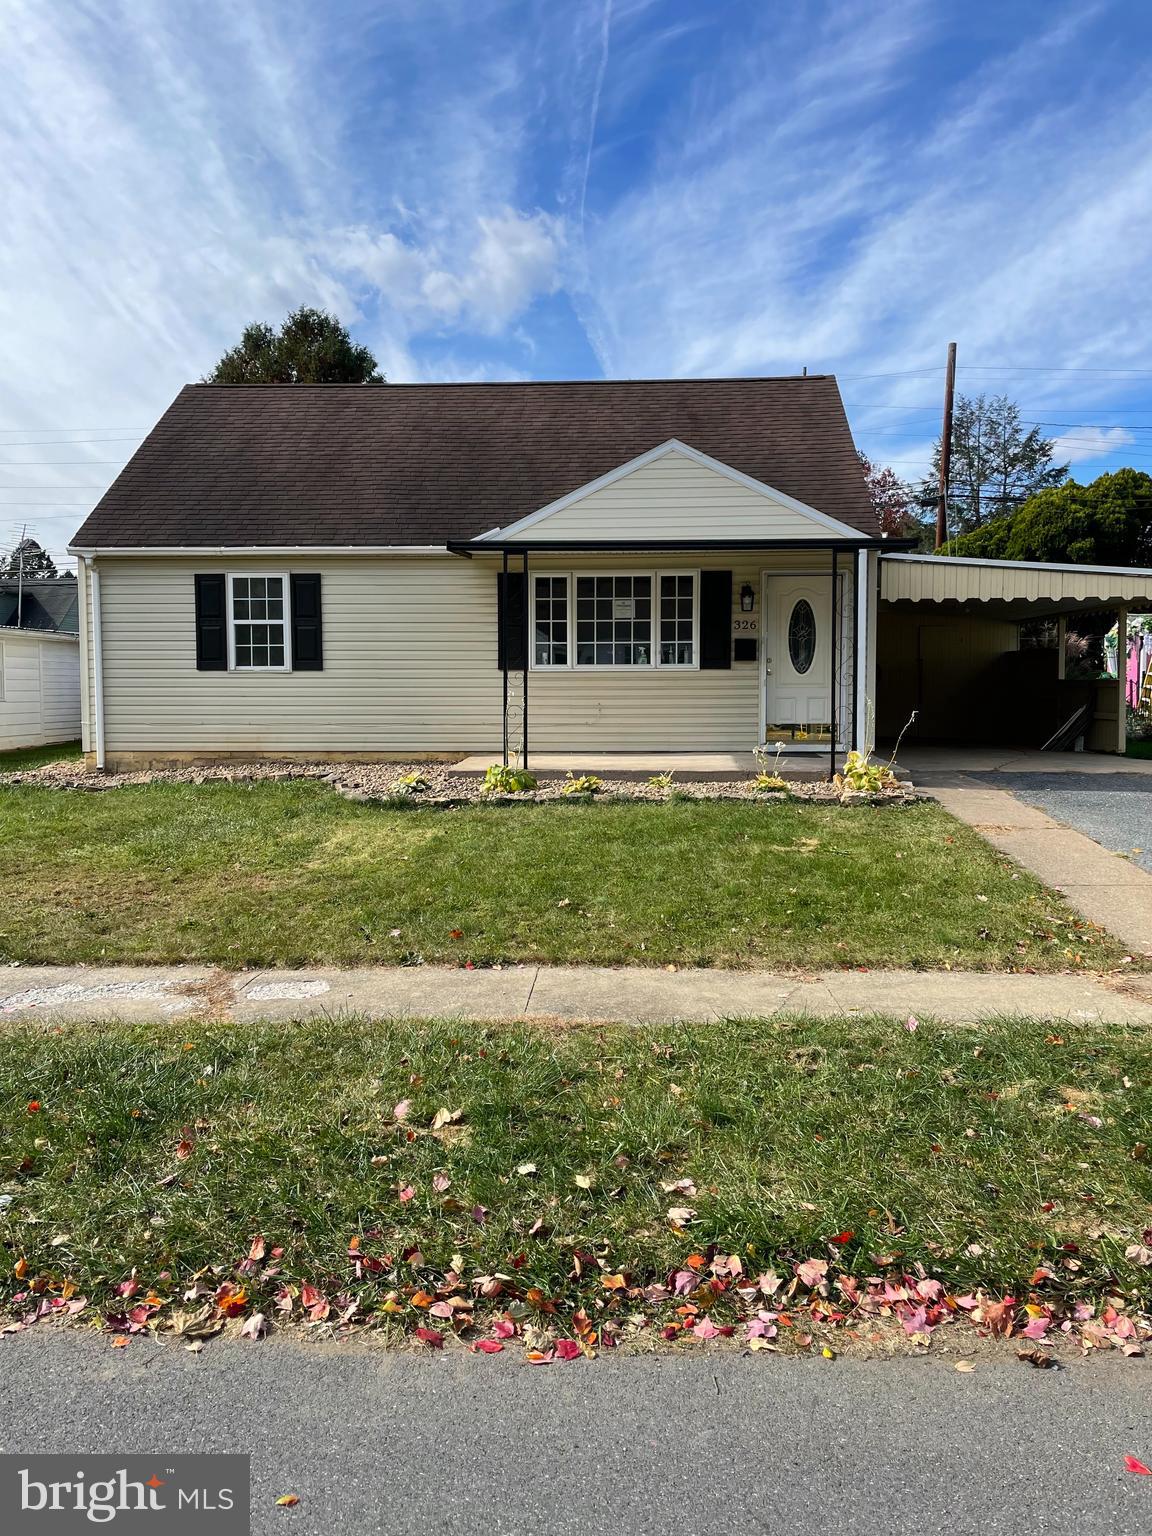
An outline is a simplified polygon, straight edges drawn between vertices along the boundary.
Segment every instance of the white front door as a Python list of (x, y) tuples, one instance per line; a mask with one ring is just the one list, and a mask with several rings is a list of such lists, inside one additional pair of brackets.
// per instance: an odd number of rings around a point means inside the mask
[(769, 744), (780, 740), (792, 745), (829, 744), (831, 728), (831, 699), (832, 641), (830, 577), (815, 575), (764, 575), (763, 625), (764, 740)]

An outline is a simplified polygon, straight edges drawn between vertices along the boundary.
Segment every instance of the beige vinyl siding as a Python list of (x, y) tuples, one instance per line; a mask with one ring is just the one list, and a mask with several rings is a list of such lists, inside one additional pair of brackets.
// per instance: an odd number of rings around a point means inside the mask
[(78, 641), (74, 638), (30, 631), (0, 630), (0, 750), (41, 745), (78, 739), (80, 732), (80, 681)]
[(975, 563), (947, 557), (928, 559), (881, 556), (881, 598), (886, 601), (942, 602), (949, 601), (1061, 603), (1094, 601), (1105, 607), (1127, 602), (1145, 606), (1152, 605), (1152, 571), (1114, 571), (1006, 562)]
[[(498, 754), (501, 747), (502, 675), (497, 665), (496, 620), (498, 558), (351, 556), (210, 559), (193, 555), (174, 557), (100, 557), (106, 753), (265, 753)], [(760, 663), (735, 662), (730, 670), (658, 669), (532, 672), (529, 676), (529, 751), (751, 750), (760, 734)], [(195, 663), (194, 575), (203, 572), (280, 572), (319, 571), (323, 583), (324, 670), (320, 672), (198, 672)], [(760, 571), (822, 570), (829, 564), (826, 550), (698, 556), (531, 556), (530, 571), (731, 569), (734, 613), (745, 581), (756, 591), (756, 618), (762, 633)]]
[(536, 522), (519, 536), (535, 541), (653, 538), (663, 539), (754, 539), (836, 537), (835, 532), (789, 507), (675, 451), (670, 452)]
[[(750, 751), (756, 746), (759, 732), (759, 661), (733, 663), (731, 670), (698, 670), (671, 668), (532, 669), (529, 675), (529, 750), (543, 752), (591, 750), (614, 751)], [(615, 572), (720, 569), (732, 571), (734, 615), (739, 608), (739, 588), (747, 580), (756, 592), (756, 617), (760, 622), (760, 574), (764, 558), (748, 554), (695, 556), (623, 556), (552, 557), (540, 552), (529, 558), (533, 574), (591, 571)], [(803, 563), (799, 553), (773, 557), (773, 568), (787, 569)]]
[[(301, 752), (458, 753), (489, 750), (500, 742), (501, 675), (496, 664), (496, 580), (492, 571), (455, 557), (278, 557), (215, 559), (191, 555), (177, 558), (100, 558), (106, 752)], [(284, 573), (294, 570), (321, 573), (325, 669), (317, 672), (199, 672), (196, 667), (194, 576), (198, 573)]]

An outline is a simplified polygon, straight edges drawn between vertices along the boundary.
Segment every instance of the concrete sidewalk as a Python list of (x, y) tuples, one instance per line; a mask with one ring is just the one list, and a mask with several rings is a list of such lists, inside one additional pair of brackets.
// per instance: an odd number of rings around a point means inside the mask
[(799, 976), (753, 971), (626, 969), (521, 966), (475, 971), (435, 966), (344, 970), (321, 969), (230, 973), (208, 967), (17, 967), (0, 970), (0, 1019), (98, 1019), (145, 1020), (203, 1015), (241, 1020), (355, 1012), (377, 1018), (451, 1016), (481, 1020), (548, 1019), (662, 1023), (730, 1017), (766, 1017), (781, 1013), (835, 1016), (857, 1013), (918, 1014), (961, 1023), (1004, 1014), (1052, 1020), (1152, 1024), (1152, 976), (1134, 975), (1111, 981), (1084, 974), (1037, 975), (969, 972), (835, 971)]
[(995, 847), (1008, 855), (1062, 895), (1083, 916), (1116, 936), (1133, 954), (1152, 955), (1152, 875), (1124, 857), (1105, 848), (1086, 835), (1062, 823), (1007, 790), (995, 787), (986, 780), (960, 773), (918, 780), (917, 788), (936, 799), (948, 812), (970, 825)]

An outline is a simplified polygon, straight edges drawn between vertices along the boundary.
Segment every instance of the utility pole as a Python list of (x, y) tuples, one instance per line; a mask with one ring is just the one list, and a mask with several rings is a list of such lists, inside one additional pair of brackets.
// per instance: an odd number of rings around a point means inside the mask
[(939, 469), (939, 480), (935, 540), (935, 549), (940, 549), (947, 539), (947, 504), (949, 484), (953, 411), (957, 346), (953, 341), (948, 347)]
[(17, 548), (17, 579), (18, 583), (17, 604), (17, 621), (16, 626), (19, 630), (22, 627), (23, 566), (24, 560), (24, 543), (26, 536), (26, 523), (22, 528), (20, 542)]

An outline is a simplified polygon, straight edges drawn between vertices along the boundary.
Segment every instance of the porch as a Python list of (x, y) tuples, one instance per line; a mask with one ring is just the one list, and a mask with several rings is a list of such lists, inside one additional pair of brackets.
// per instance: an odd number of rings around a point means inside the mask
[[(569, 775), (593, 774), (606, 780), (641, 782), (655, 775), (671, 773), (679, 784), (748, 780), (765, 766), (753, 752), (693, 753), (601, 753), (593, 752), (533, 753), (530, 763), (531, 772), (540, 780), (561, 779)], [(780, 773), (788, 779), (813, 781), (828, 777), (829, 753), (825, 748), (818, 756), (781, 756)], [(453, 765), (452, 774), (483, 776), (492, 759), (479, 753)], [(843, 753), (837, 758), (837, 766), (843, 766)]]

